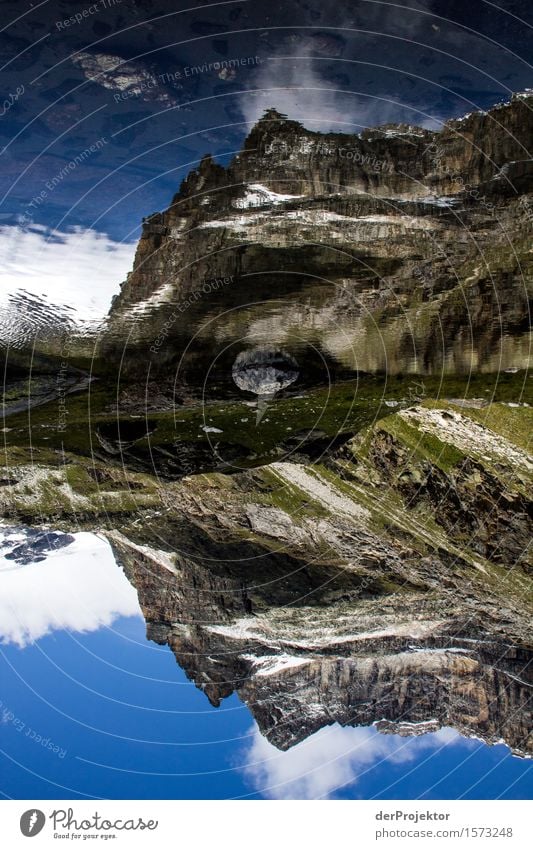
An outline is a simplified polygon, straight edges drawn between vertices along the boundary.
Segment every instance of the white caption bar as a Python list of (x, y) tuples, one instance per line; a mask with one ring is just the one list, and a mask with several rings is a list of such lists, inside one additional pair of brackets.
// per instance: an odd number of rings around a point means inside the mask
[(70, 843), (130, 847), (174, 847), (187, 846), (235, 849), (241, 845), (249, 845), (256, 849), (280, 849), (284, 847), (363, 849), (370, 847), (457, 847), (505, 847), (520, 849), (533, 846), (530, 803), (518, 801), (438, 801), (434, 802), (304, 801), (10, 801), (0, 802), (0, 831), (5, 847), (47, 847)]

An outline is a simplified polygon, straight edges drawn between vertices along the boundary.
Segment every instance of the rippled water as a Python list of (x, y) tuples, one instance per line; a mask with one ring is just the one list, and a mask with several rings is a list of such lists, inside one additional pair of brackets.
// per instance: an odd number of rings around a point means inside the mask
[(126, 361), (145, 355), (157, 369), (160, 363), (204, 363), (203, 373), (215, 370), (231, 358), (229, 366), (240, 352), (273, 345), (284, 349), (302, 365), (311, 360), (321, 360), (322, 380), (329, 368), (345, 373), (418, 374), (467, 374), (471, 372), (491, 373), (510, 368), (527, 369), (531, 363), (532, 333), (522, 324), (512, 325), (500, 318), (496, 307), (489, 320), (477, 305), (470, 311), (464, 309), (460, 315), (439, 313), (440, 299), (413, 307), (382, 310), (377, 304), (333, 286), (307, 285), (297, 292), (279, 298), (275, 288), (266, 296), (264, 280), (255, 290), (248, 281), (232, 284), (232, 290), (212, 294), (207, 303), (191, 304), (184, 315), (176, 311), (176, 303), (146, 304), (111, 319), (102, 338), (103, 350), (111, 350), (115, 357), (124, 355)]
[[(149, 359), (157, 367), (159, 363), (193, 363), (197, 373), (216, 370), (220, 363), (227, 372), (239, 353), (271, 345), (284, 349), (304, 367), (310, 359), (322, 360), (322, 378), (329, 367), (349, 373), (423, 374), (485, 372), (528, 368), (531, 361), (532, 334), (528, 329), (499, 319), (496, 303), (487, 322), (482, 299), (456, 315), (438, 296), (425, 304), (381, 306), (379, 292), (364, 287), (359, 293), (330, 283), (280, 281), (275, 277), (254, 278), (252, 291), (249, 279), (237, 281), (189, 305), (185, 313), (176, 313), (176, 303), (169, 282), (149, 298), (118, 316), (105, 317), (132, 261), (134, 246), (106, 242), (104, 237), (91, 231), (80, 231), (50, 240), (42, 234), (33, 234), (39, 245), (27, 243), (29, 268), (22, 268), (27, 234), (20, 233), (20, 243), (11, 235), (6, 249), (17, 254), (6, 263), (6, 280), (1, 298), (0, 345), (18, 351), (41, 353), (58, 357), (114, 359), (118, 369), (121, 362)], [(65, 252), (73, 251), (70, 264), (65, 264)], [(39, 251), (42, 251), (42, 278), (39, 271)], [(58, 279), (53, 278), (55, 264), (58, 268)], [(102, 273), (98, 272), (98, 262), (103, 261)]]
[(0, 321), (0, 343), (7, 347), (13, 347), (17, 349), (25, 349), (48, 342), (57, 345), (58, 341), (65, 332), (72, 332), (76, 325), (76, 313), (74, 309), (66, 305), (59, 306), (49, 303), (45, 296), (40, 297), (31, 293), (20, 290), (7, 296), (3, 305)]

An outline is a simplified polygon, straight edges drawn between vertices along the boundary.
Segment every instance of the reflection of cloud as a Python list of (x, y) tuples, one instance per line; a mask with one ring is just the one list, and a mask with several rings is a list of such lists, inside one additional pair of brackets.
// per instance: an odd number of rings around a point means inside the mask
[(245, 119), (252, 127), (267, 109), (273, 107), (314, 131), (358, 132), (363, 128), (389, 123), (408, 123), (429, 128), (441, 127), (439, 122), (427, 117), (417, 110), (424, 108), (412, 109), (397, 102), (397, 97), (379, 97), (374, 94), (367, 96), (341, 91), (322, 74), (324, 64), (311, 56), (302, 54), (301, 49), (290, 56), (282, 56), (263, 63), (254, 83), (260, 91), (244, 94), (240, 102)]
[[(435, 60), (434, 47), (444, 52), (438, 54), (439, 68), (452, 70), (455, 80), (457, 73), (456, 63), (450, 58), (456, 51), (458, 40), (464, 41), (465, 32), (455, 25), (443, 26), (438, 39), (431, 25), (437, 19), (425, 13), (432, 11), (434, 0), (411, 0), (410, 6), (367, 2), (356, 5), (348, 0), (322, 0), (321, 9), (328, 28), (313, 31), (307, 26), (297, 33), (274, 33), (265, 41), (265, 59), (255, 75), (254, 86), (261, 91), (242, 94), (240, 104), (245, 118), (252, 126), (268, 107), (273, 107), (312, 130), (344, 132), (357, 132), (362, 128), (388, 123), (409, 123), (432, 129), (440, 129), (440, 114), (436, 116), (436, 101), (441, 94), (437, 79), (434, 88), (424, 80)], [(478, 38), (468, 41), (469, 51), (480, 50)]]
[(390, 764), (397, 764), (413, 761), (420, 753), (421, 749), (437, 749), (445, 745), (458, 742), (471, 744), (451, 728), (447, 728), (418, 737), (405, 737), (378, 733), (374, 727), (343, 727), (334, 725), (322, 729), (304, 741), (285, 752), (279, 751), (262, 736), (256, 726), (253, 735), (253, 743), (247, 754), (245, 771), (258, 791), (270, 798), (313, 799), (332, 795), (337, 788), (356, 782), (363, 771), (383, 760)]
[(49, 554), (44, 562), (13, 568), (13, 562), (0, 556), (0, 641), (15, 643), (22, 647), (55, 630), (68, 629), (79, 632), (93, 631), (111, 624), (117, 617), (139, 615), (140, 611), (136, 592), (116, 564), (109, 544), (90, 533), (77, 533), (72, 544)]
[(165, 76), (156, 77), (147, 70), (141, 63), (125, 60), (120, 56), (109, 54), (80, 52), (72, 57), (72, 62), (81, 68), (86, 78), (109, 90), (130, 96), (140, 96), (143, 100), (161, 102), (168, 107), (177, 105), (177, 101), (161, 85), (161, 79), (165, 80)]
[(136, 245), (113, 242), (106, 234), (77, 227), (68, 232), (61, 233), (37, 226), (25, 231), (15, 226), (0, 226), (0, 270), (3, 279), (1, 304), (4, 308), (10, 295), (23, 291), (39, 297), (44, 296), (48, 304), (70, 307), (74, 311), (71, 316), (74, 320), (92, 320), (102, 318), (108, 311), (112, 296), (119, 291), (119, 285), (131, 268)]

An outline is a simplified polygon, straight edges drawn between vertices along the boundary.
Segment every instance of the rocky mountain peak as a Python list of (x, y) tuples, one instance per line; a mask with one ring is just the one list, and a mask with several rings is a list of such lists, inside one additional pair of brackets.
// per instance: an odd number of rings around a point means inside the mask
[[(532, 130), (532, 97), (526, 94), (485, 113), (477, 112), (444, 126), (441, 132), (405, 125), (386, 125), (354, 135), (313, 132), (271, 107), (251, 130), (241, 150), (225, 168), (207, 153), (182, 183), (169, 208), (145, 221), (133, 269), (113, 304), (108, 335), (102, 343), (107, 356), (122, 351), (121, 335), (132, 320), (140, 346), (158, 337), (172, 299), (194, 300), (196, 313), (213, 309), (214, 299), (202, 296), (206, 281), (231, 280), (232, 304), (249, 304), (251, 291), (258, 301), (286, 297), (304, 285), (318, 312), (308, 315), (309, 333), (340, 368), (371, 370), (389, 369), (398, 352), (397, 370), (407, 368), (414, 327), (417, 367), (440, 368), (434, 311), (458, 339), (473, 320), (485, 364), (497, 353), (498, 341), (490, 324), (503, 318), (511, 332), (521, 336), (527, 330), (521, 318), (527, 313), (525, 290), (509, 272), (505, 239), (512, 238), (523, 274), (531, 259), (525, 241), (533, 163), (527, 152)], [(397, 321), (397, 303), (414, 310), (414, 320), (406, 324), (400, 340), (394, 331), (386, 357), (380, 340), (361, 336), (354, 328), (361, 309), (387, 311), (388, 321)], [(169, 362), (184, 343), (190, 322), (173, 319), (156, 350), (153, 366), (167, 372)], [(255, 347), (267, 342), (285, 349), (288, 329), (299, 325), (302, 318), (287, 307), (283, 321), (276, 315), (276, 335), (251, 339)], [(477, 247), (491, 252), (492, 280), (488, 278), (466, 236), (475, 231)], [(451, 339), (446, 361), (456, 370), (466, 365)], [(457, 282), (467, 281), (469, 304), (463, 311)], [(338, 322), (349, 324), (349, 343), (337, 337)], [(427, 326), (415, 312), (419, 303), (426, 304)], [(138, 322), (138, 309), (151, 311), (151, 321)], [(230, 379), (234, 356), (222, 367), (225, 379)], [(224, 331), (230, 339), (235, 331), (228, 317)], [(507, 364), (514, 367), (526, 361), (521, 357)], [(218, 295), (222, 308), (226, 289)]]
[(311, 131), (307, 130), (300, 122), (290, 119), (286, 114), (280, 112), (274, 108), (269, 108), (254, 126), (245, 141), (243, 149), (245, 151), (255, 149), (262, 152), (265, 146), (272, 143), (274, 138), (285, 139), (291, 136), (310, 135), (314, 135)]
[(210, 153), (206, 153), (202, 158), (197, 168), (191, 171), (183, 181), (177, 194), (173, 199), (173, 204), (186, 198), (195, 197), (201, 192), (222, 185), (226, 182), (226, 172), (224, 168), (217, 164)]
[(255, 126), (260, 126), (265, 123), (274, 121), (279, 122), (285, 122), (289, 121), (288, 116), (284, 113), (280, 112), (276, 109), (272, 107), (267, 109), (261, 118)]
[[(337, 450), (328, 450), (327, 465), (296, 463), (293, 457), (234, 475), (189, 476), (165, 495), (165, 519), (154, 517), (148, 528), (136, 524), (107, 534), (117, 560), (136, 589), (150, 639), (169, 646), (181, 667), (215, 707), (235, 691), (251, 711), (262, 734), (283, 751), (327, 725), (371, 726), (384, 733), (419, 735), (447, 726), (491, 744), (505, 742), (517, 756), (532, 757), (530, 605), (527, 595), (532, 569), (523, 556), (532, 531), (527, 512), (533, 462), (525, 450), (502, 435), (516, 415), (531, 417), (531, 409), (497, 405), (498, 434), (478, 422), (476, 408), (447, 403), (438, 408), (431, 404), (407, 407), (368, 427)], [(441, 462), (444, 455), (454, 458), (445, 471)], [(508, 575), (503, 590), (502, 566)], [(431, 431), (433, 448), (425, 440)]]

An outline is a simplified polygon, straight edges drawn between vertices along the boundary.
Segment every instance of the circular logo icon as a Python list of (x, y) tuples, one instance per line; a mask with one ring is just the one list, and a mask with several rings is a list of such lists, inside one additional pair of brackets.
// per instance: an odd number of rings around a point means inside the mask
[(45, 824), (46, 818), (44, 813), (37, 809), (29, 809), (20, 817), (20, 828), (23, 835), (27, 837), (33, 837), (40, 833)]

